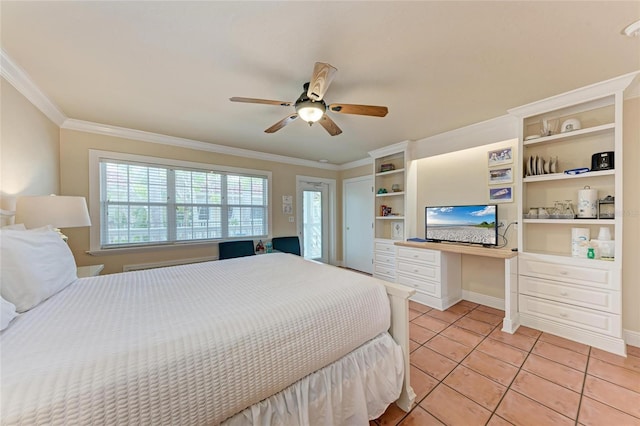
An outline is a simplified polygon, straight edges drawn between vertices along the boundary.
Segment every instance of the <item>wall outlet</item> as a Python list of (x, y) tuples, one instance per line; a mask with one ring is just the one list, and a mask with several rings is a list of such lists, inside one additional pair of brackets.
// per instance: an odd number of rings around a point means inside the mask
[(500, 228), (505, 226), (505, 222), (503, 221), (499, 221), (498, 226)]
[(294, 216), (289, 216), (288, 219), (289, 222), (292, 223), (294, 222)]

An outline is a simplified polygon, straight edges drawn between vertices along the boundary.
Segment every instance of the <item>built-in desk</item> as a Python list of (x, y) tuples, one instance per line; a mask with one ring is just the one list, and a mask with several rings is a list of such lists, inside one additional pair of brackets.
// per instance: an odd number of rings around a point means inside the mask
[[(425, 249), (440, 252), (443, 260), (451, 266), (448, 272), (452, 277), (454, 281), (460, 279), (460, 270), (456, 274), (455, 267), (459, 268), (460, 263), (459, 256), (463, 254), (470, 255), (504, 259), (505, 293), (505, 316), (502, 331), (512, 333), (519, 327), (517, 304), (518, 291), (517, 284), (518, 280), (517, 265), (517, 253), (509, 249), (488, 248), (479, 246), (471, 246), (459, 244), (424, 242), (408, 242), (396, 242), (395, 245), (399, 247), (406, 247), (416, 249)], [(421, 271), (417, 266), (414, 271)], [(444, 307), (436, 306), (441, 309), (446, 308), (446, 304)], [(398, 259), (403, 258), (398, 255)]]

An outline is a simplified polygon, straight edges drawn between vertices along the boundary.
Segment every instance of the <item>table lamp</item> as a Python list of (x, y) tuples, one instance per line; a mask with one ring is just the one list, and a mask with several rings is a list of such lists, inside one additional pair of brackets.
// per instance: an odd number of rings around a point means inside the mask
[(57, 196), (52, 194), (48, 196), (27, 196), (18, 198), (16, 204), (15, 223), (23, 223), (27, 229), (37, 228), (48, 225), (52, 225), (66, 243), (69, 238), (61, 232), (59, 228), (66, 228), (91, 226), (91, 223), (87, 207), (85, 198), (78, 196)]

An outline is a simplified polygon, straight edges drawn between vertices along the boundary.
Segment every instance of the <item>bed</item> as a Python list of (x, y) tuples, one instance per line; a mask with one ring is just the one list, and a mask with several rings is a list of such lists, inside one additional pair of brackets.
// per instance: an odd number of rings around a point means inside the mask
[[(382, 414), (391, 401), (409, 411), (415, 396), (409, 384), (407, 300), (412, 290), (340, 268), (311, 262), (290, 254), (276, 253), (249, 257), (77, 279), (46, 294), (26, 311), (18, 299), (15, 304), (19, 313), (0, 335), (0, 365), (2, 424), (218, 424), (235, 425), (258, 424), (364, 424)], [(3, 299), (15, 299), (7, 279), (15, 278), (10, 269), (11, 254), (4, 230), (2, 236)], [(18, 240), (20, 232), (9, 232)]]

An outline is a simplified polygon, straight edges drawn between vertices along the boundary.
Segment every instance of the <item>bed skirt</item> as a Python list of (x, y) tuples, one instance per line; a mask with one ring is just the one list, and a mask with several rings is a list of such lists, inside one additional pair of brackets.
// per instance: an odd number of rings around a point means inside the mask
[(384, 413), (389, 404), (398, 399), (403, 385), (404, 370), (402, 350), (388, 333), (383, 333), (337, 361), (298, 381), (282, 391), (250, 407), (226, 420), (223, 425), (227, 426), (254, 425), (297, 425), (301, 426), (314, 425), (367, 425), (369, 421), (378, 417)]

